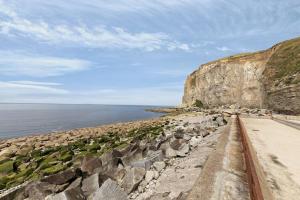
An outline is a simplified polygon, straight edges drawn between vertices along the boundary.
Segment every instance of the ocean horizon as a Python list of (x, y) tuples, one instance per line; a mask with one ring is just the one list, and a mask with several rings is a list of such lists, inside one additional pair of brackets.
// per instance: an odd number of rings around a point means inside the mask
[(163, 114), (159, 113), (148, 112), (144, 109), (158, 108), (163, 106), (135, 105), (114, 105), (92, 104), (55, 104), (33, 103), (0, 103), (0, 139), (4, 139), (30, 135), (46, 134), (52, 132), (64, 131), (79, 128), (100, 126), (101, 125), (121, 122), (125, 122), (139, 120), (154, 118), (161, 116)]

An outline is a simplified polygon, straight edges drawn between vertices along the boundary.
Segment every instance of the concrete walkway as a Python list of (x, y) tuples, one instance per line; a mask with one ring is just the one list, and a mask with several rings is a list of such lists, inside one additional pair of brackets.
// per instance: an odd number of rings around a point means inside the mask
[(227, 128), (222, 135), (219, 140), (216, 151), (211, 154), (200, 176), (197, 180), (186, 200), (245, 200), (250, 199), (249, 193), (249, 189), (247, 181), (244, 163), (244, 157), (242, 152), (242, 148), (240, 139), (240, 135), (238, 129), (236, 121), (236, 116), (233, 116)]
[(295, 200), (300, 198), (300, 131), (295, 128), (285, 125), (269, 119), (243, 118), (242, 121), (243, 121), (249, 137), (256, 152), (258, 157), (259, 163), (263, 169), (267, 179), (268, 184), (275, 199), (282, 200)]

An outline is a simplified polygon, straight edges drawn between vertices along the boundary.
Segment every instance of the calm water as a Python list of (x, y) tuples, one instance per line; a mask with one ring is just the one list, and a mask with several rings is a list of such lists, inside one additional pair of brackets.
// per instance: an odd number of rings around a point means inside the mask
[(89, 127), (116, 122), (122, 122), (157, 117), (162, 114), (143, 111), (148, 108), (155, 108), (152, 106), (127, 106), (105, 105), (70, 105), (48, 104), (0, 104), (0, 138), (5, 138), (22, 136), (26, 135), (46, 133), (54, 131), (66, 130), (84, 127)]

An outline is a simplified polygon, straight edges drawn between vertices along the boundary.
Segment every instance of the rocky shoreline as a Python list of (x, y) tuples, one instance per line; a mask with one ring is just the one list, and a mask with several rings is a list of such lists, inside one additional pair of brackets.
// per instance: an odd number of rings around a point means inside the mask
[(147, 199), (151, 200), (158, 199), (183, 199), (192, 188), (193, 184), (200, 173), (208, 156), (212, 152), (220, 134), (228, 118), (237, 112), (261, 116), (268, 115), (269, 111), (261, 109), (231, 108), (222, 107), (217, 109), (203, 110), (195, 108), (181, 109), (179, 114), (173, 114), (160, 118), (149, 120), (114, 124), (91, 128), (86, 128), (63, 132), (44, 135), (23, 137), (5, 140), (0, 142), (0, 186), (2, 190), (0, 194), (0, 200), (13, 199), (46, 199), (50, 200), (87, 199), (134, 199), (138, 200)]

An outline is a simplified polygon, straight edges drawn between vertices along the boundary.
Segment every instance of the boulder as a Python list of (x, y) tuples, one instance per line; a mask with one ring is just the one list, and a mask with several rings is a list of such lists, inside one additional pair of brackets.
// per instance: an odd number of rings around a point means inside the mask
[(200, 137), (193, 136), (189, 142), (189, 144), (193, 147), (199, 146), (198, 145), (202, 140), (202, 138)]
[(97, 190), (102, 185), (104, 181), (108, 179), (109, 177), (105, 175), (101, 175), (97, 173), (94, 174), (86, 178), (82, 181), (82, 186), (81, 188), (86, 197), (87, 196), (88, 196)]
[(48, 195), (45, 199), (46, 200), (86, 200), (86, 198), (83, 193), (79, 186), (75, 188), (69, 189), (57, 194)]
[(208, 130), (204, 129), (202, 131), (201, 129), (201, 134), (203, 138), (209, 135), (210, 133)]
[(174, 136), (176, 139), (183, 139), (184, 135), (184, 130), (181, 128), (179, 128), (175, 131)]
[(102, 185), (102, 186), (93, 193), (89, 198), (89, 200), (127, 200), (127, 196), (125, 192), (118, 186), (118, 184), (110, 179), (107, 179)]
[(161, 161), (159, 162), (155, 162), (153, 165), (155, 169), (159, 172), (161, 172), (166, 166), (165, 162)]
[(81, 175), (81, 173), (80, 169), (71, 169), (64, 171), (57, 174), (51, 175), (47, 177), (41, 179), (41, 182), (45, 182), (56, 185), (60, 185), (72, 182), (74, 180), (79, 176)]
[(155, 175), (155, 171), (147, 171), (145, 175), (145, 180), (148, 184), (153, 178), (154, 180)]
[(68, 184), (60, 185), (56, 185), (50, 184), (46, 182), (34, 182), (32, 183), (27, 185), (25, 189), (25, 196), (29, 198), (30, 199), (43, 199), (47, 196), (53, 193), (57, 193), (62, 191), (67, 188)]
[(226, 122), (223, 117), (220, 116), (216, 118), (216, 122), (218, 123), (218, 126), (222, 126), (226, 124)]
[(138, 168), (134, 167), (132, 168), (126, 168), (127, 172), (123, 180), (121, 185), (127, 193), (128, 194), (135, 190), (138, 186), (141, 181), (142, 181), (144, 177), (146, 172), (144, 168)]
[(187, 143), (186, 142), (184, 139), (175, 139), (170, 141), (170, 146), (173, 148), (171, 149), (178, 150), (181, 148), (182, 148), (183, 145)]
[(70, 184), (66, 190), (69, 190), (74, 188), (81, 187), (82, 177), (78, 177), (77, 179)]
[(180, 148), (176, 151), (177, 156), (181, 157), (185, 157), (186, 155), (189, 151), (189, 148), (190, 150), (189, 144), (185, 143), (183, 143)]
[(130, 164), (131, 167), (142, 168), (146, 170), (149, 170), (150, 169), (152, 164), (151, 160), (147, 159), (142, 159), (144, 160), (135, 161)]
[(189, 141), (191, 138), (191, 136), (187, 134), (184, 134), (184, 135), (183, 139), (187, 141)]
[(151, 161), (153, 163), (157, 161), (161, 161), (165, 158), (164, 157), (162, 150), (158, 150), (156, 151), (149, 151), (146, 158), (147, 159)]
[(138, 147), (139, 148), (134, 149), (127, 154), (121, 158), (121, 160), (125, 167), (126, 166), (130, 166), (131, 163), (138, 160), (142, 160), (144, 156), (143, 155), (143, 150)]
[(22, 186), (20, 187), (19, 187), (13, 190), (11, 190), (7, 193), (4, 195), (3, 193), (2, 196), (1, 195), (0, 200), (21, 200), (25, 199), (25, 195), (24, 190), (25, 192), (25, 188), (26, 187)]
[(169, 146), (165, 151), (165, 157), (168, 158), (176, 157), (177, 155), (176, 151), (174, 149)]
[(101, 159), (100, 159), (96, 157), (92, 157), (86, 156), (88, 157), (84, 157), (81, 163), (81, 168), (82, 172), (85, 172), (90, 175), (96, 172), (95, 171), (95, 170), (100, 168), (102, 167), (102, 163)]

